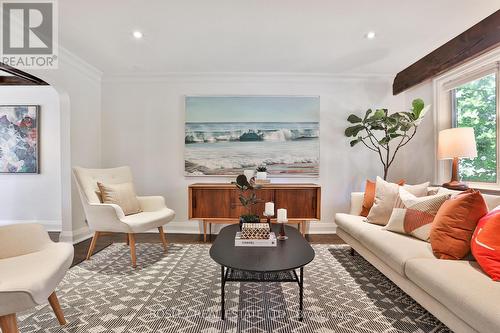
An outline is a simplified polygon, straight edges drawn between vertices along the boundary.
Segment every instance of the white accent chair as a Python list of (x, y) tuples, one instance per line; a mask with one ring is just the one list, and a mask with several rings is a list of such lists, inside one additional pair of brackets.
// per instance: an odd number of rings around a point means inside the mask
[(138, 196), (142, 211), (139, 213), (125, 216), (120, 206), (113, 204), (107, 204), (101, 203), (97, 194), (98, 190), (97, 182), (108, 184), (133, 183), (132, 173), (130, 167), (121, 167), (105, 169), (88, 169), (80, 167), (74, 167), (73, 170), (88, 224), (91, 230), (95, 232), (91, 242), (87, 256), (87, 260), (89, 260), (95, 248), (96, 242), (99, 236), (108, 233), (124, 233), (128, 234), (127, 241), (130, 247), (132, 267), (136, 268), (135, 238), (135, 234), (147, 231), (154, 228), (158, 229), (165, 251), (167, 251), (167, 243), (163, 228), (164, 225), (172, 220), (175, 216), (175, 212), (167, 207), (163, 196)]
[(65, 318), (54, 290), (63, 278), (71, 265), (73, 258), (73, 245), (65, 243), (56, 243), (51, 241), (47, 233), (42, 226), (35, 224), (20, 224), (0, 227), (0, 327), (3, 333), (18, 333), (16, 313), (21, 312), (45, 303), (49, 302), (60, 324), (66, 324)]

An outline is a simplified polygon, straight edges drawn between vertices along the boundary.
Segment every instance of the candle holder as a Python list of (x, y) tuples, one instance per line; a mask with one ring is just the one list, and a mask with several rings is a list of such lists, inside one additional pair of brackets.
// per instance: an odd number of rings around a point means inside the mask
[(273, 215), (275, 214), (267, 214), (265, 211), (263, 214), (266, 218), (266, 221), (268, 224), (271, 231), (271, 217), (275, 216)]
[(289, 220), (283, 220), (278, 222), (280, 225), (280, 229), (279, 233), (277, 237), (278, 240), (283, 240), (281, 241), (288, 239), (288, 238), (285, 233), (285, 229), (284, 227), (285, 223)]

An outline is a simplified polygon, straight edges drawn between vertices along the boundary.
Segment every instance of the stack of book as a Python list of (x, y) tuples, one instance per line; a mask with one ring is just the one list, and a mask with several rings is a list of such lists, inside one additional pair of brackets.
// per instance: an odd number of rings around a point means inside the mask
[(271, 232), (270, 229), (269, 224), (265, 223), (242, 223), (242, 231), (236, 233), (235, 240), (235, 246), (244, 246), (267, 247), (273, 247), (277, 245), (275, 233)]

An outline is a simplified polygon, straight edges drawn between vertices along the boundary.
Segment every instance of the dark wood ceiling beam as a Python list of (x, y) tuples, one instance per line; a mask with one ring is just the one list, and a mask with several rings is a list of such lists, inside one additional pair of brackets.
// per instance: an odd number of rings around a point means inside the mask
[(39, 85), (39, 84), (29, 80), (26, 80), (26, 79), (14, 76), (0, 76), (0, 85)]
[(393, 83), (393, 94), (396, 95), (426, 80), (455, 67), (500, 45), (500, 9), (472, 27), (400, 72), (396, 76)]
[[(0, 71), (8, 73), (15, 77), (19, 79), (19, 84), (15, 84), (16, 80), (12, 79), (5, 79), (5, 82), (11, 82), (9, 83), (2, 83), (0, 80), (0, 85), (49, 85), (48, 83), (41, 79), (35, 76), (13, 67), (0, 62)], [(4, 76), (1, 78), (7, 78), (10, 76)]]

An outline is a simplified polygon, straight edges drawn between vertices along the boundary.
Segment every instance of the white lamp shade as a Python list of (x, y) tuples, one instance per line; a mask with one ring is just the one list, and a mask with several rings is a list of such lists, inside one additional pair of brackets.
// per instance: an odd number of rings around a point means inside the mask
[(438, 159), (452, 159), (456, 157), (459, 158), (473, 158), (477, 157), (477, 153), (476, 142), (473, 128), (467, 127), (457, 128), (446, 129), (439, 132), (438, 145)]

